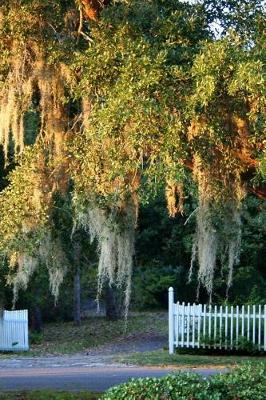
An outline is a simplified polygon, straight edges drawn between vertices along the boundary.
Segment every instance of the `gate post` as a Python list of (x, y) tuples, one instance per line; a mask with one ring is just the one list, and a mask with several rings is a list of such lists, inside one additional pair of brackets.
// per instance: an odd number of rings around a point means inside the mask
[(173, 354), (174, 352), (174, 290), (171, 286), (168, 291), (168, 318), (169, 338), (169, 354)]

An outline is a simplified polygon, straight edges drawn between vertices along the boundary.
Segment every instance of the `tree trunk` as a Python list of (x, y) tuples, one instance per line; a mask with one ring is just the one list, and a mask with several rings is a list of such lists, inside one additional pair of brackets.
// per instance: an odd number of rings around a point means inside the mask
[(105, 292), (106, 312), (106, 318), (109, 320), (117, 320), (122, 318), (122, 303), (120, 290), (117, 287), (111, 286), (107, 284)]
[(41, 309), (40, 309), (39, 305), (35, 305), (33, 309), (31, 323), (31, 329), (36, 332), (41, 334), (43, 326)]
[(81, 325), (81, 295), (80, 274), (80, 265), (79, 267), (80, 259), (80, 244), (75, 242), (74, 247), (74, 264), (75, 268), (74, 283), (74, 293), (73, 312), (74, 325), (79, 326)]
[(74, 277), (74, 310), (73, 308), (74, 323), (76, 326), (80, 326), (81, 324), (81, 314), (80, 299), (81, 295), (80, 276), (80, 270), (78, 266)]

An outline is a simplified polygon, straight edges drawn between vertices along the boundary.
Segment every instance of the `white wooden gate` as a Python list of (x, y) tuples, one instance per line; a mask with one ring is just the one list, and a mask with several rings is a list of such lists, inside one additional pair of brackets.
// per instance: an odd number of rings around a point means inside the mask
[(0, 351), (25, 351), (29, 349), (28, 332), (28, 310), (20, 310), (18, 311), (4, 311), (1, 319), (0, 317)]
[(248, 344), (261, 351), (266, 351), (266, 305), (228, 306), (206, 305), (199, 305), (187, 303), (174, 303), (174, 292), (173, 288), (169, 288), (169, 354), (173, 354), (174, 347), (228, 349), (239, 349), (243, 343)]

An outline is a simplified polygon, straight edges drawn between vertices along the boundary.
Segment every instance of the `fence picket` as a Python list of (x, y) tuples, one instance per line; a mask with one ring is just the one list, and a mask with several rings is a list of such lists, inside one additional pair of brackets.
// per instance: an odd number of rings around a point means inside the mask
[(243, 338), (245, 335), (245, 307), (243, 304), (242, 309), (242, 317), (241, 315), (242, 319), (242, 321), (241, 334)]
[(209, 346), (207, 347), (211, 348), (211, 344), (210, 344), (211, 342), (212, 332), (211, 328), (212, 322), (211, 316), (212, 318), (212, 305), (209, 305), (208, 310), (209, 314), (208, 323), (208, 332)]
[(202, 305), (197, 306), (201, 308), (199, 309), (198, 310), (198, 348), (200, 348), (201, 332), (201, 325), (202, 309)]
[(205, 347), (206, 337), (206, 304), (204, 304), (203, 309), (203, 334), (204, 342), (203, 346), (205, 349), (206, 345)]
[(222, 349), (222, 329), (223, 313), (223, 308), (224, 307), (220, 306), (220, 322), (219, 331), (220, 341), (219, 339), (220, 345), (220, 349)]
[(216, 345), (217, 329), (217, 305), (215, 305), (214, 310), (214, 347), (216, 350)]
[(176, 346), (179, 347), (179, 334), (180, 336), (179, 329), (179, 321), (180, 315), (179, 317), (180, 313), (180, 304), (181, 303), (177, 302), (176, 313)]
[(186, 331), (187, 335), (187, 347), (189, 347), (190, 341), (190, 312), (191, 310), (190, 303), (188, 303), (187, 310), (186, 327), (187, 333)]
[(238, 345), (239, 329), (239, 307), (237, 304), (236, 309), (236, 346), (238, 349)]
[(264, 305), (264, 351), (266, 351), (266, 305)]
[(181, 346), (184, 347), (184, 329), (185, 313), (185, 304), (183, 301), (182, 306), (182, 316), (181, 331)]
[(250, 340), (250, 305), (248, 305), (248, 310), (247, 325), (247, 339)]
[(175, 338), (177, 337), (177, 333), (176, 331), (178, 326), (177, 319), (177, 304), (173, 303), (173, 345), (176, 345), (177, 346), (176, 340)]
[(228, 336), (228, 306), (225, 306), (225, 347), (227, 350), (228, 342), (228, 338), (227, 340)]
[(195, 303), (193, 303), (193, 307), (192, 322), (192, 346), (194, 349), (195, 345)]
[[(25, 337), (25, 346), (28, 350), (29, 348), (29, 337), (28, 326), (28, 322), (25, 325), (24, 335)], [(25, 320), (28, 321), (28, 314), (28, 310), (25, 310)]]
[(257, 306), (253, 305), (253, 327), (252, 325), (253, 330), (252, 341), (254, 345), (256, 342), (256, 335), (255, 337), (256, 333), (256, 307)]
[(258, 308), (258, 349), (260, 349), (261, 345), (261, 305), (259, 305)]
[(232, 350), (233, 346), (233, 327), (234, 313), (234, 309), (232, 305), (231, 307), (230, 322), (230, 347)]

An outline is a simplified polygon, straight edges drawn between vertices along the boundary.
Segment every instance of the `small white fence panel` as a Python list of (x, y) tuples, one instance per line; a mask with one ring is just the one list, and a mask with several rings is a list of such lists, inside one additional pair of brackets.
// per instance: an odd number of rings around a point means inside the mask
[(17, 311), (4, 311), (2, 317), (0, 317), (0, 351), (25, 351), (29, 349), (28, 330), (28, 310), (19, 310)]
[(239, 349), (244, 344), (249, 344), (260, 351), (266, 351), (266, 305), (228, 306), (186, 304), (184, 303), (174, 303), (174, 292), (173, 288), (169, 288), (169, 353), (173, 355), (174, 347), (228, 349)]

